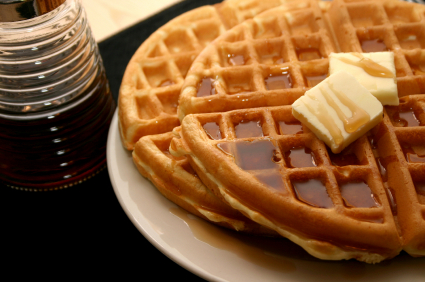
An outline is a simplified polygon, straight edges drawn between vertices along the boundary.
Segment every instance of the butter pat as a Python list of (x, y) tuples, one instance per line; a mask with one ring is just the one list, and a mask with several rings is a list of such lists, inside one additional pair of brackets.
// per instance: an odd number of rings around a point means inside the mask
[(374, 53), (331, 53), (329, 57), (329, 74), (331, 75), (339, 71), (345, 71), (352, 75), (384, 105), (398, 105), (399, 103), (397, 86), (396, 81), (396, 74), (394, 62), (394, 52), (376, 52)]
[(383, 105), (368, 90), (357, 81), (355, 77), (342, 70), (333, 74), (309, 90), (301, 97), (294, 102), (292, 106), (292, 115), (306, 126), (321, 140), (330, 147), (333, 153), (339, 153), (351, 143), (367, 132), (381, 121), (383, 117)]

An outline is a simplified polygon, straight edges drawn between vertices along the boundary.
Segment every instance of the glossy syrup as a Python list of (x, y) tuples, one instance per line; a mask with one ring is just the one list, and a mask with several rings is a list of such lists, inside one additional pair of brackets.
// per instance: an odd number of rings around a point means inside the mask
[(422, 144), (422, 146), (412, 146), (408, 144), (402, 144), (402, 149), (407, 162), (412, 163), (425, 163), (425, 148)]
[(220, 129), (217, 123), (213, 122), (211, 122), (204, 124), (203, 127), (205, 131), (210, 138), (214, 140), (218, 140), (223, 138), (222, 137)]
[(329, 157), (332, 164), (332, 165), (342, 167), (342, 166), (355, 165), (360, 165), (360, 163), (356, 155), (352, 152), (348, 150), (344, 150), (338, 154), (334, 154), (329, 148), (327, 148)]
[(249, 142), (244, 141), (234, 142), (219, 143), (217, 146), (223, 151), (228, 154), (234, 156), (236, 164), (243, 170), (259, 170), (276, 169), (280, 166), (276, 163), (280, 161), (278, 157), (277, 149), (270, 140), (264, 139), (266, 140), (256, 140)]
[(228, 57), (228, 64), (232, 66), (245, 65), (245, 57), (243, 55), (239, 55), (229, 54)]
[(285, 191), (282, 177), (279, 172), (279, 163), (281, 159), (276, 148), (270, 140), (257, 140), (250, 142), (243, 142), (245, 141), (234, 142), (218, 143), (218, 148), (235, 158), (235, 163), (242, 169), (246, 171), (255, 171), (254, 174), (259, 181), (270, 187), (279, 191)]
[(320, 179), (310, 179), (306, 181), (292, 181), (293, 188), (296, 195), (299, 200), (309, 205), (320, 208), (333, 208), (333, 203), (329, 195), (325, 186)]
[(372, 76), (377, 77), (390, 78), (394, 78), (395, 76), (389, 69), (358, 53), (354, 53), (352, 54), (360, 59), (359, 61), (354, 61), (348, 58), (342, 57), (341, 57), (337, 59), (347, 64), (353, 65), (357, 67), (361, 68), (367, 73)]
[(285, 71), (278, 75), (274, 75), (270, 74), (269, 76), (265, 78), (265, 83), (267, 91), (268, 90), (274, 90), (292, 88), (293, 83), (292, 80), (290, 73), (286, 71)]
[(313, 87), (315, 86), (325, 79), (326, 79), (327, 75), (325, 73), (324, 75), (310, 76), (305, 76), (306, 85), (309, 87)]
[(214, 82), (215, 81), (211, 78), (203, 78), (201, 82), (198, 87), (197, 93), (197, 97), (203, 97), (212, 95), (216, 94), (216, 91), (213, 84)]
[(388, 176), (387, 171), (385, 167), (381, 158), (379, 156), (377, 159), (376, 157), (376, 162), (378, 166), (379, 171), (381, 175), (383, 182), (387, 182), (388, 180)]
[(236, 138), (240, 138), (259, 137), (264, 137), (261, 124), (261, 121), (246, 121), (242, 120), (240, 123), (235, 126), (235, 130)]
[(2, 145), (0, 149), (0, 179), (13, 188), (33, 190), (55, 190), (65, 188), (81, 182), (95, 173), (105, 165), (106, 159), (106, 143), (109, 127), (115, 108), (115, 103), (110, 92), (106, 78), (102, 74), (88, 89), (78, 106), (66, 108), (62, 111), (58, 110), (55, 114), (32, 120), (12, 120), (0, 118), (0, 141)]
[(392, 119), (394, 125), (398, 127), (409, 127), (420, 126), (420, 122), (416, 117), (413, 111), (413, 110), (410, 109), (409, 111), (401, 112), (397, 112), (393, 114)]
[[(261, 236), (250, 236), (241, 232), (237, 232), (216, 226), (189, 213), (182, 208), (172, 207), (169, 211), (183, 221), (186, 227), (190, 228), (191, 232), (196, 239), (216, 249), (230, 253), (239, 259), (260, 268), (264, 268), (277, 273), (282, 276), (286, 273), (297, 273), (298, 269), (294, 262), (293, 257), (304, 259), (308, 259), (308, 254), (290, 241)], [(160, 234), (164, 241), (171, 242), (175, 241), (174, 234), (169, 233)], [(190, 248), (186, 248), (188, 252)]]
[(163, 87), (170, 86), (175, 84), (172, 80), (168, 79), (167, 79), (163, 81), (162, 81), (159, 86), (159, 87)]
[(341, 195), (343, 199), (346, 206), (351, 207), (367, 208), (376, 207), (380, 205), (376, 200), (369, 186), (364, 182), (350, 182), (345, 184), (340, 185)]
[(283, 121), (280, 121), (278, 122), (280, 131), (279, 129), (280, 134), (286, 135), (295, 134), (301, 134), (303, 133), (303, 129), (302, 124), (298, 122), (294, 123), (287, 123)]
[(386, 45), (383, 40), (379, 39), (373, 39), (371, 40), (365, 40), (361, 41), (361, 45), (363, 52), (367, 53), (370, 52), (379, 52), (388, 51), (388, 49)]
[(342, 104), (348, 108), (351, 112), (351, 117), (347, 117), (341, 109), (336, 103), (323, 88), (319, 88), (322, 94), (325, 98), (328, 103), (335, 111), (340, 119), (343, 123), (346, 132), (351, 133), (357, 131), (360, 127), (369, 122), (370, 118), (369, 114), (350, 99), (341, 91), (337, 90), (330, 83), (329, 86), (332, 91), (337, 97)]
[(270, 173), (267, 173), (257, 174), (256, 177), (259, 181), (276, 190), (283, 192), (285, 191), (284, 184), (282, 177), (278, 170), (275, 170)]
[(286, 165), (291, 168), (312, 167), (318, 166), (316, 164), (316, 163), (313, 152), (308, 148), (292, 148), (292, 149), (286, 152), (285, 152), (284, 156)]
[(296, 50), (297, 56), (299, 61), (307, 61), (311, 60), (322, 59), (323, 57), (320, 53), (320, 51), (316, 48), (296, 48)]

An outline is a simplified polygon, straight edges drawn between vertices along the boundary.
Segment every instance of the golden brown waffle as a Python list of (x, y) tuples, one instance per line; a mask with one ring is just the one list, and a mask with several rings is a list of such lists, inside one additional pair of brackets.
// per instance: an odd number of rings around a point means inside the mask
[(324, 79), (328, 72), (328, 55), (332, 52), (354, 52), (393, 51), (395, 55), (395, 63), (399, 96), (421, 93), (425, 93), (425, 38), (422, 32), (425, 24), (425, 7), (422, 5), (397, 1), (350, 1), (336, 0), (331, 2), (317, 1), (299, 1), (283, 5), (263, 13), (252, 20), (248, 20), (225, 33), (203, 50), (193, 63), (184, 82), (179, 102), (178, 114), (181, 121), (185, 115), (192, 113), (215, 112), (254, 107), (284, 105), (291, 104), (309, 88)]
[(163, 195), (170, 200), (193, 214), (205, 219), (215, 224), (229, 228), (238, 231), (252, 234), (277, 237), (277, 233), (252, 221), (220, 200), (209, 190), (205, 187), (191, 167), (186, 157), (173, 157), (168, 150), (173, 133), (169, 133), (147, 136), (140, 139), (136, 144), (132, 154), (134, 162), (142, 175), (150, 180)]
[(132, 150), (135, 143), (141, 136), (168, 132), (178, 125), (177, 110), (178, 99), (184, 79), (192, 62), (203, 48), (226, 30), (243, 21), (254, 16), (267, 9), (274, 7), (292, 0), (271, 0), (265, 1), (243, 0), (229, 0), (213, 6), (204, 6), (185, 13), (167, 23), (152, 34), (137, 50), (130, 61), (124, 74), (120, 89), (118, 106), (120, 133), (123, 144), (126, 149)]
[[(400, 213), (411, 212), (417, 214), (416, 221), (424, 224), (423, 214), (424, 206), (417, 203), (415, 207), (406, 204), (416, 196), (414, 185), (388, 189), (382, 179), (375, 159), (376, 147), (380, 148), (380, 142), (388, 142), (387, 138), (380, 138), (377, 144), (372, 145), (367, 136), (360, 138), (339, 154), (334, 154), (307, 128), (302, 126), (292, 115), (290, 106), (238, 110), (222, 113), (216, 113), (189, 115), (184, 119), (180, 130), (176, 130), (181, 138), (173, 138), (169, 151), (176, 156), (188, 156), (192, 166), (206, 186), (227, 203), (253, 220), (276, 231), (301, 246), (311, 254), (322, 259), (348, 259), (353, 258), (370, 263), (374, 263), (397, 255), (403, 246), (398, 229), (405, 230), (400, 221)], [(401, 193), (406, 189), (409, 200), (398, 201), (397, 192), (391, 194), (397, 199), (397, 208), (389, 201), (387, 195), (392, 190)], [(401, 167), (396, 170), (403, 170), (405, 178), (400, 181), (400, 174), (394, 174), (392, 181), (403, 182), (409, 178), (408, 169)], [(421, 236), (415, 238), (424, 243), (423, 228)], [(382, 123), (381, 127), (390, 127), (387, 117), (387, 123)], [(410, 222), (404, 222), (412, 229)]]
[[(270, 10), (227, 31), (201, 52), (189, 71), (182, 89), (178, 109), (183, 128), (175, 131), (182, 137), (173, 139), (170, 152), (177, 156), (187, 155), (204, 184), (225, 201), (255, 221), (275, 230), (302, 246), (313, 255), (325, 259), (345, 259), (352, 258), (373, 263), (395, 256), (402, 248), (413, 256), (425, 256), (425, 129), (425, 99), (425, 6), (397, 1), (349, 1), (335, 0), (330, 5), (312, 1), (298, 1), (298, 6), (305, 2), (305, 7), (286, 5)], [(362, 137), (339, 154), (334, 154), (306, 128), (301, 129), (292, 116), (290, 104), (327, 75), (329, 52), (370, 52), (383, 50), (394, 51), (400, 106), (385, 106), (383, 121), (366, 135)], [(280, 107), (260, 108), (277, 105), (289, 105)], [(263, 162), (265, 167), (255, 165)], [(189, 113), (206, 113), (194, 115)]]

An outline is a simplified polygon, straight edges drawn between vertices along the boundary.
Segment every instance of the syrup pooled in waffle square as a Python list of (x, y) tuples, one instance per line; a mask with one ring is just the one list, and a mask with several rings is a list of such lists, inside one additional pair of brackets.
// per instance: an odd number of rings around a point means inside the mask
[(183, 208), (189, 212), (213, 223), (234, 230), (251, 234), (278, 237), (277, 233), (254, 222), (226, 204), (218, 198), (208, 189), (204, 185), (191, 167), (186, 157), (173, 157), (168, 150), (171, 140), (174, 135), (171, 131), (163, 134), (153, 135), (143, 137), (136, 143), (132, 154), (134, 162), (140, 173), (152, 182), (159, 191), (168, 199)]
[(177, 115), (177, 108), (181, 87), (192, 62), (203, 48), (226, 30), (241, 22), (258, 14), (263, 11), (292, 0), (271, 0), (265, 1), (243, 0), (228, 0), (212, 6), (204, 6), (185, 13), (172, 20), (157, 30), (145, 40), (135, 53), (126, 68), (120, 88), (118, 108), (121, 139), (125, 148), (132, 150), (135, 144), (140, 137), (148, 135), (169, 132), (176, 126), (180, 124)]
[[(223, 113), (212, 113), (189, 115), (183, 119), (181, 129), (175, 131), (178, 135), (171, 141), (170, 154), (177, 156), (188, 156), (193, 167), (205, 185), (232, 207), (239, 210), (253, 220), (276, 231), (299, 245), (311, 254), (319, 258), (335, 260), (352, 258), (371, 263), (375, 263), (395, 256), (401, 251), (404, 234), (400, 234), (399, 217), (395, 216), (396, 210), (402, 210), (405, 203), (397, 202), (397, 207), (387, 198), (388, 188), (384, 184), (375, 159), (380, 156), (373, 145), (380, 146), (379, 142), (386, 142), (381, 138), (376, 145), (366, 135), (360, 138), (338, 154), (335, 154), (307, 128), (299, 123), (292, 115), (291, 106), (236, 110)], [(406, 188), (413, 198), (414, 187), (394, 187), (400, 194)], [(414, 212), (422, 217), (423, 206)]]

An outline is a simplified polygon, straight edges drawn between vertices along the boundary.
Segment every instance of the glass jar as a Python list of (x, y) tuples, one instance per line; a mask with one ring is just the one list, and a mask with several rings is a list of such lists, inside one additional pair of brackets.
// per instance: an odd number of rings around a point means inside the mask
[(107, 135), (115, 107), (97, 45), (92, 35), (83, 6), (79, 0), (34, 0), (30, 1), (0, 0), (0, 34), (0, 180), (10, 187), (29, 191), (54, 190), (70, 187), (89, 178), (105, 167)]

